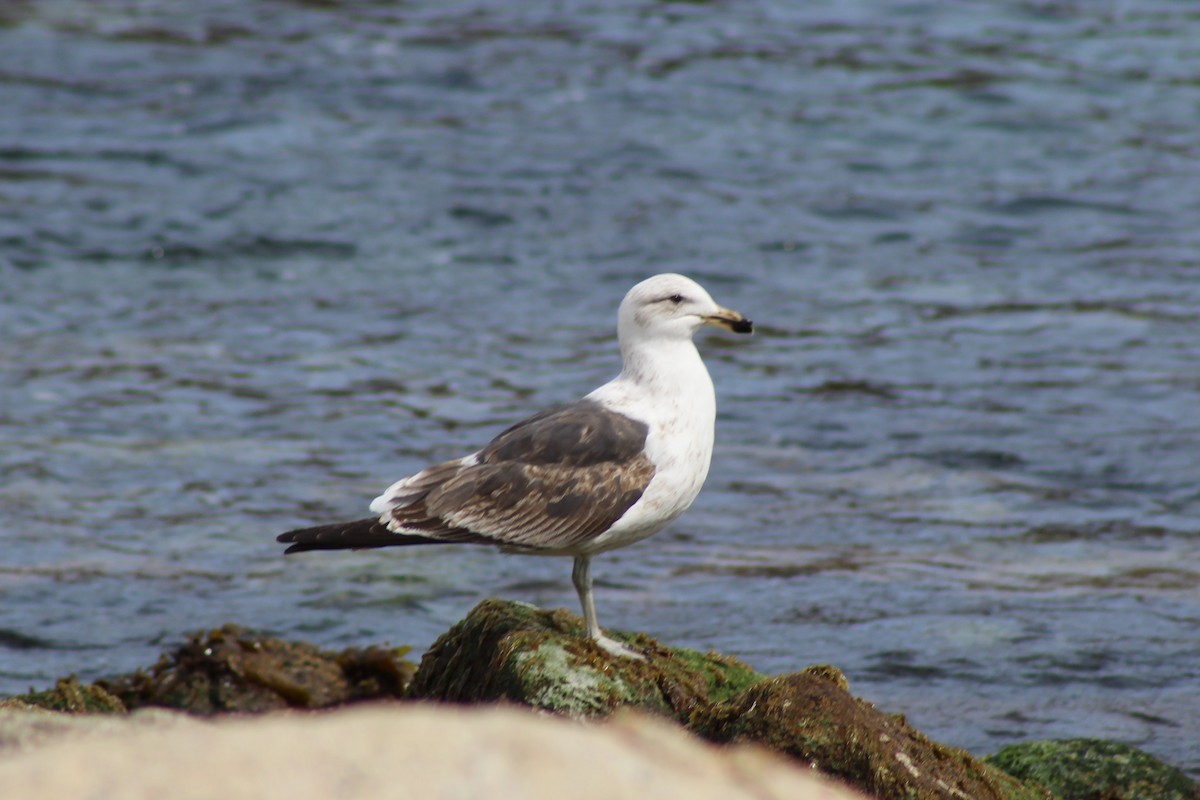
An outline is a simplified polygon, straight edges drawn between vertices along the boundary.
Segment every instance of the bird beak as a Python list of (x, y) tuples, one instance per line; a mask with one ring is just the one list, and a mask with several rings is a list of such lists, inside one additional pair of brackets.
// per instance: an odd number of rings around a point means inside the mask
[(735, 333), (750, 334), (754, 329), (752, 321), (747, 319), (743, 315), (736, 311), (719, 306), (717, 312), (702, 317), (704, 323), (724, 328)]

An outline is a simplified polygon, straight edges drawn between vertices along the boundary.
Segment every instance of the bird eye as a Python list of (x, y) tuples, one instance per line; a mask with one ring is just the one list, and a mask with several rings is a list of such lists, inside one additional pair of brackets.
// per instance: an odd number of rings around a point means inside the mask
[(675, 294), (666, 299), (670, 300), (673, 303), (677, 305), (683, 302), (685, 298), (679, 294)]

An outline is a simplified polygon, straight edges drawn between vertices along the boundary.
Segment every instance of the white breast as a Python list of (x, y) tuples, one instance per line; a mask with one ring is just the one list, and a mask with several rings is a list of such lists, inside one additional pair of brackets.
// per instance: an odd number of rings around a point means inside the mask
[(713, 448), (715, 416), (715, 396), (711, 379), (691, 341), (671, 351), (659, 353), (653, 364), (637, 363), (632, 370), (629, 363), (618, 378), (594, 391), (588, 397), (615, 411), (645, 423), (649, 428), (645, 448), (648, 457), (655, 466), (655, 475), (641, 497), (612, 528), (589, 544), (588, 552), (599, 552), (620, 547), (650, 536), (678, 517), (692, 504), (702, 487), (708, 472)]

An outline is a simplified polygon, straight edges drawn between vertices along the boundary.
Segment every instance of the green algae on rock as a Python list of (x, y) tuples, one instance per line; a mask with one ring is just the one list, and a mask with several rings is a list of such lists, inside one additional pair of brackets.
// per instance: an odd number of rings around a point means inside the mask
[(1078, 738), (1027, 742), (1006, 746), (985, 760), (1017, 778), (1035, 780), (1047, 786), (1058, 796), (1072, 800), (1200, 800), (1200, 786), (1181, 771), (1132, 746), (1098, 739)]
[(573, 717), (605, 716), (620, 707), (634, 707), (684, 720), (698, 707), (732, 695), (765, 677), (733, 658), (660, 645), (648, 636), (608, 632), (644, 655), (645, 661), (611, 655), (585, 636), (583, 619), (564, 610), (542, 611), (533, 606), (491, 598), (480, 603), (468, 616), (436, 641), (423, 658), (409, 691), (409, 697), (460, 703), (510, 701)]
[(718, 743), (755, 742), (781, 752), (883, 800), (938, 800), (968, 797), (978, 800), (1047, 800), (1053, 796), (1037, 783), (1022, 781), (976, 759), (964, 751), (937, 743), (908, 725), (902, 716), (886, 714), (848, 692), (846, 679), (834, 667), (823, 666), (762, 681), (726, 701), (699, 708), (691, 717), (689, 727), (700, 736)]
[(163, 654), (152, 668), (82, 686), (72, 679), (59, 682), (55, 689), (12, 698), (10, 707), (28, 706), (76, 712), (119, 712), (145, 707), (168, 707), (202, 715), (230, 712), (258, 712), (288, 708), (324, 708), (367, 700), (402, 698), (416, 666), (404, 658), (409, 648), (350, 648), (339, 653), (327, 652), (305, 642), (290, 642), (254, 633), (233, 624), (192, 636), (182, 646)]

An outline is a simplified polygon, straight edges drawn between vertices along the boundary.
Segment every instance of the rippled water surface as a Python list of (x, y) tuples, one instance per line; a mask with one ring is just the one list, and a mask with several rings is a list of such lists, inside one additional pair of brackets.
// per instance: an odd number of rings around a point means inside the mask
[(0, 3), (0, 692), (16, 692), (74, 671), (88, 678), (142, 666), (188, 631), (232, 621), (336, 647), (385, 640), (423, 647), (488, 594), (576, 609), (566, 561), (512, 558), (475, 548), (282, 556), (273, 535), (292, 526), (357, 517), (383, 486), (432, 460), (464, 454), (538, 406), (576, 397), (615, 373), (614, 310), (627, 287), (654, 271), (684, 271), (761, 324), (757, 338), (701, 337), (719, 395), (718, 445), (707, 488), (688, 515), (652, 540), (596, 561), (600, 622), (742, 657), (765, 672), (836, 662), (859, 693), (944, 740), (984, 753), (1017, 739), (1079, 735), (1125, 739), (1200, 774), (1200, 9), (1187, 2), (564, 2), (547, 7), (499, 2), (28, 2)]

